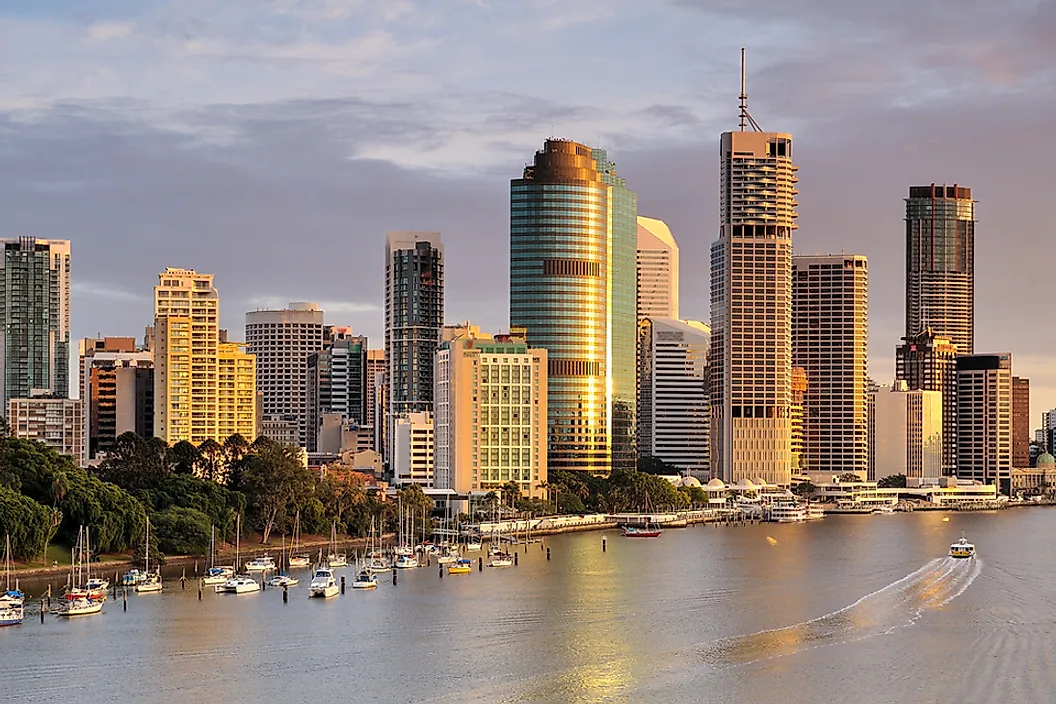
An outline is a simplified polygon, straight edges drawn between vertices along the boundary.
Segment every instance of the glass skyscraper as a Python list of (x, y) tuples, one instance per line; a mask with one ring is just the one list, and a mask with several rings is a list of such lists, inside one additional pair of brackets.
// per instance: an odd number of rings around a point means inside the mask
[(54, 396), (69, 397), (70, 316), (70, 244), (68, 240), (44, 240), (31, 237), (0, 240), (4, 248), (0, 281), (0, 310), (4, 319), (0, 331), (0, 380), (4, 415), (12, 398), (28, 398), (33, 390), (46, 390)]
[(912, 186), (906, 203), (906, 336), (911, 337), (930, 329), (937, 335), (948, 339), (955, 345), (959, 354), (971, 354), (974, 350), (974, 204), (970, 188), (932, 184), (928, 186)]
[(548, 140), (519, 179), (511, 180), (511, 233), (510, 318), (511, 330), (522, 330), (530, 346), (548, 349), (548, 468), (601, 472), (635, 466), (637, 200), (604, 152), (568, 140)]

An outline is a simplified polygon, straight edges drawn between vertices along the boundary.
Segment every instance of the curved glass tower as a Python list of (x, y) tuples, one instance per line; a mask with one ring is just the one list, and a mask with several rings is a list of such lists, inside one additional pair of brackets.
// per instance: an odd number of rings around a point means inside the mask
[(617, 468), (632, 468), (635, 462), (636, 330), (636, 195), (628, 190), (604, 151), (566, 140), (548, 140), (520, 179), (511, 180), (510, 330), (521, 328), (530, 346), (548, 349), (548, 463), (550, 468), (604, 472)]

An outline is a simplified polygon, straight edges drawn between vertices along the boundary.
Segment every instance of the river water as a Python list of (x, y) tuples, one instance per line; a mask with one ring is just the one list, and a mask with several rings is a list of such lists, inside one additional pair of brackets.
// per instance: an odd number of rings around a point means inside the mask
[[(929, 513), (831, 517), (805, 524), (677, 528), (654, 540), (629, 540), (613, 532), (548, 537), (552, 560), (537, 545), (521, 546), (520, 566), (439, 578), (436, 567), (401, 572), (398, 587), (384, 580), (374, 592), (353, 592), (347, 569), (348, 593), (326, 602), (306, 599), (307, 573), (284, 606), (279, 589), (248, 595), (205, 594), (200, 602), (192, 582), (169, 581), (163, 594), (130, 595), (126, 613), (120, 599), (106, 603), (104, 614), (65, 622), (49, 616), (0, 631), (1, 702), (62, 702), (69, 704), (183, 699), (198, 704), (282, 702), (773, 702), (783, 704), (853, 701), (857, 704), (896, 702), (1050, 702), (1055, 690), (1056, 551), (1047, 549), (1044, 536), (1056, 534), (1056, 509), (1032, 508), (990, 513)], [(975, 561), (953, 561), (944, 554), (963, 531), (979, 548)]]

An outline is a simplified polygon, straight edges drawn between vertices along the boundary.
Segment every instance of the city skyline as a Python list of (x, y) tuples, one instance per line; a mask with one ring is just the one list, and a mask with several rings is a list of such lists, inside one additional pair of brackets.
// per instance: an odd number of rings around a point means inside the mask
[[(640, 195), (639, 211), (667, 221), (680, 244), (685, 271), (706, 267), (718, 178), (709, 168), (716, 135), (736, 124), (737, 48), (748, 45), (751, 90), (767, 124), (794, 132), (804, 180), (797, 254), (848, 250), (868, 256), (875, 284), (870, 307), (870, 375), (885, 384), (893, 377), (893, 347), (904, 332), (902, 236), (906, 187), (926, 183), (969, 183), (978, 202), (976, 351), (1015, 349), (1018, 374), (1032, 378), (1032, 422), (1056, 403), (1056, 377), (1044, 336), (1026, 334), (1032, 282), (1045, 277), (1044, 257), (1022, 258), (1016, 252), (1043, 246), (1044, 180), (1034, 151), (1052, 93), (1044, 68), (1054, 52), (1035, 32), (1048, 9), (957, 18), (959, 31), (922, 45), (916, 40), (950, 21), (936, 3), (924, 5), (908, 28), (898, 5), (838, 8), (828, 16), (825, 45), (806, 50), (821, 29), (801, 23), (811, 4), (707, 12), (690, 2), (648, 8), (616, 2), (582, 9), (542, 5), (486, 10), (467, 4), (440, 21), (465, 28), (457, 41), (482, 38), (481, 52), (500, 41), (512, 49), (528, 39), (509, 29), (531, 25), (555, 64), (580, 56), (568, 38), (588, 26), (605, 30), (617, 45), (613, 75), (595, 87), (542, 79), (546, 71), (505, 62), (503, 81), (490, 68), (460, 74), (474, 59), (445, 51), (447, 41), (428, 42), (413, 4), (388, 16), (353, 8), (324, 19), (323, 3), (303, 3), (303, 37), (239, 36), (240, 18), (258, 13), (262, 24), (282, 24), (291, 15), (237, 6), (186, 41), (175, 28), (203, 18), (194, 11), (156, 3), (77, 18), (64, 6), (8, 5), (0, 31), (14, 51), (13, 80), (0, 87), (0, 113), (6, 136), (20, 148), (0, 156), (0, 168), (12, 185), (2, 197), (9, 234), (71, 240), (75, 256), (72, 337), (139, 334), (146, 320), (152, 274), (168, 265), (213, 271), (225, 294), (222, 322), (238, 338), (244, 312), (303, 299), (319, 301), (331, 321), (381, 339), (380, 273), (368, 271), (344, 285), (345, 256), (295, 268), (275, 253), (292, 242), (354, 256), (390, 229), (443, 230), (454, 263), (450, 278), (467, 282), (448, 294), (449, 319), (472, 319), (491, 331), (506, 326), (503, 230), (508, 216), (503, 180), (548, 133), (602, 144)], [(246, 57), (242, 74), (272, 64), (285, 80), (247, 81), (234, 94), (223, 64), (233, 53)], [(707, 282), (682, 276), (682, 317), (708, 321)], [(100, 65), (110, 76), (86, 86), (65, 78), (86, 62)], [(209, 79), (199, 84), (171, 74), (180, 59), (198, 63)], [(167, 99), (141, 78), (145, 70), (170, 76)], [(876, 70), (881, 47), (904, 46), (891, 70)], [(852, 30), (864, 23), (885, 34), (881, 43)], [(443, 74), (447, 96), (426, 87)], [(1004, 144), (991, 137), (1012, 131), (1023, 138)], [(868, 143), (869, 159), (845, 159)], [(211, 252), (211, 262), (186, 256), (197, 249)], [(341, 77), (358, 64), (360, 81)], [(44, 57), (36, 46), (62, 46)], [(260, 247), (242, 247), (249, 232)], [(1011, 95), (1021, 110), (1007, 110)]]

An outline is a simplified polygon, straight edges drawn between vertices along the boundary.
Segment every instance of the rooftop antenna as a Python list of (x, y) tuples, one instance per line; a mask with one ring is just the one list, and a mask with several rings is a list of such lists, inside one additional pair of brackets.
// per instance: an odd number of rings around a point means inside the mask
[(745, 132), (746, 122), (751, 125), (753, 131), (762, 132), (761, 128), (749, 112), (747, 106), (746, 81), (745, 58), (745, 48), (741, 47), (741, 89), (739, 97), (739, 107), (740, 111), (739, 120), (740, 131)]

